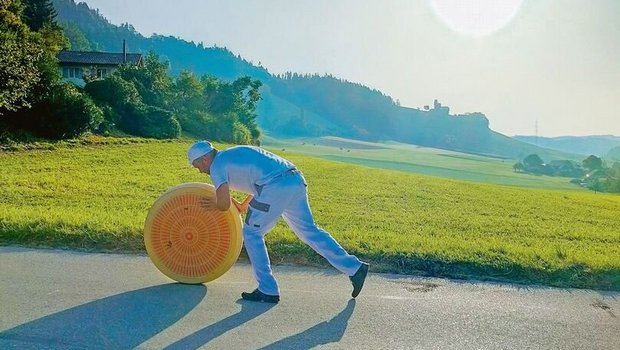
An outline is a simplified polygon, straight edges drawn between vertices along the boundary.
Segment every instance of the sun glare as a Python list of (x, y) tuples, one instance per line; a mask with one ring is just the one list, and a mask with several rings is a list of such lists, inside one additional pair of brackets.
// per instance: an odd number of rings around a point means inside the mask
[(432, 6), (437, 15), (453, 30), (466, 35), (473, 36), (485, 36), (493, 33), (508, 24), (518, 11), (523, 1), (524, 0), (431, 0)]

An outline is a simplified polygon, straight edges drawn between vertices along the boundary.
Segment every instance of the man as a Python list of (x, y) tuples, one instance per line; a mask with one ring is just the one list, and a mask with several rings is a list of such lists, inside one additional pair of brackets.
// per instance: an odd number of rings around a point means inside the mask
[[(280, 301), (280, 291), (272, 272), (264, 237), (275, 225), (281, 215), (298, 237), (326, 259), (335, 268), (349, 276), (353, 286), (352, 297), (357, 297), (363, 286), (369, 268), (368, 264), (349, 254), (325, 231), (316, 226), (308, 202), (305, 178), (298, 169), (289, 161), (261, 148), (252, 146), (237, 146), (221, 151), (216, 150), (209, 141), (200, 141), (192, 144), (188, 151), (188, 162), (202, 173), (209, 174), (216, 191), (215, 198), (203, 198), (200, 203), (205, 209), (227, 211), (232, 203), (242, 212), (247, 212), (243, 229), (244, 242), (258, 286), (253, 292), (242, 293), (242, 298), (246, 300), (275, 303)], [(230, 197), (230, 189), (249, 194), (241, 204)]]

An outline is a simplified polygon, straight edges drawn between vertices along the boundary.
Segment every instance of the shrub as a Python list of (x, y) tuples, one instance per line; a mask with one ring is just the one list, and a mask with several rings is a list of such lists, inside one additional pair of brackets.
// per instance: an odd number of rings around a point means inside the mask
[(213, 116), (208, 113), (204, 111), (189, 111), (182, 115), (178, 115), (178, 119), (182, 129), (200, 138), (206, 139), (210, 139), (214, 135), (215, 123)]
[[(109, 131), (116, 126), (124, 131), (131, 132), (129, 129), (137, 129), (131, 125), (134, 118), (135, 120), (135, 113), (143, 104), (140, 96), (134, 84), (126, 81), (115, 75), (113, 75), (105, 79), (89, 82), (84, 89), (104, 110), (105, 121), (104, 125), (104, 129)], [(127, 117), (129, 120), (122, 120)]]
[(137, 133), (139, 136), (150, 137), (161, 139), (168, 138), (178, 138), (181, 133), (181, 127), (178, 121), (174, 116), (172, 112), (157, 107), (149, 106), (145, 106), (139, 110), (138, 128)]
[(85, 87), (85, 91), (104, 107), (106, 123), (102, 126), (102, 131), (109, 132), (115, 127), (127, 133), (139, 136), (158, 138), (179, 138), (181, 127), (178, 121), (171, 112), (157, 107), (145, 105), (134, 83), (125, 80), (119, 76), (113, 75), (105, 79), (89, 82)]
[(88, 96), (82, 93), (73, 85), (69, 83), (61, 83), (52, 86), (49, 98), (40, 100), (30, 108), (24, 108), (15, 113), (7, 114), (7, 122), (14, 127), (31, 132), (37, 136), (53, 139), (72, 138), (97, 128), (103, 119), (103, 113)]
[(239, 122), (235, 122), (232, 127), (232, 142), (236, 144), (250, 144), (252, 140), (252, 136), (250, 130), (246, 126)]

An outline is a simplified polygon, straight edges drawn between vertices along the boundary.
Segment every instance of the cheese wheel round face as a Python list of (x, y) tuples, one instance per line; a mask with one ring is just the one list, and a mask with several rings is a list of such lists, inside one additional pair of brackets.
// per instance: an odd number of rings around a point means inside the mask
[(228, 211), (210, 210), (200, 207), (199, 200), (204, 197), (215, 197), (215, 190), (213, 186), (205, 183), (187, 183), (171, 188), (159, 197), (149, 211), (144, 227), (144, 239), (147, 253), (157, 268), (168, 277), (182, 283), (195, 284), (208, 282), (216, 279), (229, 270), (238, 258), (242, 247), (242, 226), (240, 214), (233, 204)]

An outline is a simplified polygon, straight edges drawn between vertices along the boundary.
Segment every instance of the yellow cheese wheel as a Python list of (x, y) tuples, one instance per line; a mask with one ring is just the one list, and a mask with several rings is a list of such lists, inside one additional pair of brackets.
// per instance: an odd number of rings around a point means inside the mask
[(160, 196), (149, 211), (144, 227), (144, 239), (147, 252), (156, 267), (168, 277), (181, 283), (196, 284), (215, 280), (231, 268), (238, 258), (242, 247), (242, 224), (239, 212), (233, 204), (228, 211), (210, 210), (200, 207), (199, 200), (203, 197), (215, 197), (215, 190), (213, 186), (205, 183), (187, 183), (171, 188)]

